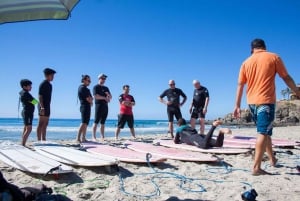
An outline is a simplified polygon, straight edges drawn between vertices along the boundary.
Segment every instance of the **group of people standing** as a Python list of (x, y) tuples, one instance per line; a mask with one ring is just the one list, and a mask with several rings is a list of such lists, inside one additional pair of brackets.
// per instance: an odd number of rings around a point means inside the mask
[[(277, 161), (272, 150), (272, 122), (274, 121), (276, 97), (275, 88), (275, 77), (277, 73), (290, 89), (300, 96), (300, 92), (291, 76), (288, 73), (280, 57), (276, 54), (267, 52), (265, 42), (261, 39), (254, 39), (251, 43), (251, 56), (244, 61), (240, 69), (235, 106), (233, 114), (236, 118), (240, 118), (241, 114), (240, 106), (244, 87), (247, 84), (247, 101), (255, 123), (256, 123), (258, 135), (255, 150), (255, 154), (253, 170), (253, 175), (270, 174), (260, 168), (264, 152), (267, 152), (270, 159), (271, 165), (275, 165)], [(202, 86), (198, 80), (194, 80), (193, 84), (195, 88), (192, 101), (189, 110), (191, 117), (190, 121), (191, 127), (187, 126), (185, 121), (182, 117), (180, 107), (186, 102), (187, 97), (181, 89), (175, 87), (175, 80), (169, 80), (169, 87), (159, 96), (158, 100), (167, 106), (167, 110), (169, 125), (169, 131), (175, 143), (186, 142), (206, 148), (213, 146), (222, 146), (224, 133), (230, 133), (229, 129), (220, 131), (219, 136), (215, 142), (211, 143), (211, 137), (214, 130), (222, 122), (216, 121), (214, 122), (211, 129), (205, 137), (204, 132), (204, 123), (209, 101), (209, 93), (206, 87)], [(104, 85), (107, 76), (103, 74), (98, 75), (99, 83), (93, 87), (93, 97), (88, 87), (92, 79), (87, 75), (83, 75), (78, 91), (82, 121), (78, 131), (77, 139), (80, 143), (86, 141), (86, 132), (91, 114), (91, 107), (95, 101), (95, 117), (92, 129), (93, 139), (96, 140), (96, 132), (98, 124), (100, 123), (100, 128), (101, 138), (104, 139), (105, 122), (108, 114), (108, 104), (112, 98), (109, 88)], [(51, 68), (44, 69), (45, 79), (41, 84), (39, 88), (39, 96), (38, 100), (34, 99), (30, 94), (32, 81), (25, 79), (21, 80), (20, 84), (22, 88), (20, 95), (20, 100), (23, 105), (22, 115), (24, 120), (24, 127), (22, 141), (24, 147), (32, 128), (34, 105), (38, 104), (39, 116), (39, 121), (37, 129), (37, 136), (38, 140), (46, 140), (46, 129), (49, 121), (52, 86), (50, 82), (52, 81), (56, 72)], [(131, 131), (132, 136), (135, 137), (132, 108), (135, 104), (135, 100), (129, 93), (130, 86), (124, 84), (123, 93), (119, 96), (120, 108), (120, 112), (118, 120), (118, 125), (115, 134), (117, 140), (121, 129), (127, 123)], [(174, 115), (178, 122), (180, 127), (174, 139), (173, 128)], [(194, 135), (199, 134), (195, 129), (195, 123), (198, 118), (200, 118), (200, 137)], [(167, 97), (166, 101), (163, 97)], [(192, 132), (184, 132), (188, 130)], [(181, 102), (180, 97), (183, 98)]]
[[(91, 114), (91, 108), (93, 104), (93, 98), (95, 101), (95, 115), (94, 122), (92, 128), (92, 140), (96, 142), (96, 134), (98, 125), (100, 122), (100, 129), (101, 139), (104, 140), (105, 124), (108, 114), (108, 103), (111, 101), (112, 97), (111, 93), (108, 87), (104, 85), (108, 75), (101, 73), (98, 77), (98, 83), (93, 88), (93, 97), (88, 87), (91, 82), (90, 75), (82, 75), (82, 83), (79, 87), (78, 92), (78, 97), (80, 101), (81, 106), (80, 107), (82, 123), (81, 124), (77, 136), (77, 142), (84, 142), (87, 140), (86, 137), (87, 127), (89, 123)], [(135, 104), (135, 100), (133, 96), (129, 94), (130, 86), (125, 84), (123, 87), (123, 92), (118, 99), (120, 103), (120, 112), (118, 116), (118, 123), (117, 128), (115, 134), (116, 139), (118, 139), (120, 131), (125, 125), (127, 123), (130, 130), (133, 138), (135, 138), (134, 121), (133, 113), (132, 108)]]

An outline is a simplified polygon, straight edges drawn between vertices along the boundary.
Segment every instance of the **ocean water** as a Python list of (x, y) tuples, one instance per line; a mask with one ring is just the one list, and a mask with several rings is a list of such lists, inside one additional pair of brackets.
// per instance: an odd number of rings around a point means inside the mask
[[(78, 128), (81, 122), (81, 119), (50, 119), (47, 131), (47, 140), (75, 140), (77, 134)], [(24, 127), (22, 118), (0, 118), (0, 140), (20, 141), (22, 132)], [(167, 134), (168, 130), (168, 122), (165, 120), (135, 120), (135, 130), (137, 136), (153, 134)], [(105, 137), (113, 137), (116, 129), (117, 120), (106, 120)], [(33, 129), (29, 137), (28, 141), (36, 141), (36, 128), (38, 121), (37, 119), (34, 119), (33, 124)], [(125, 137), (130, 136), (130, 132), (126, 124), (125, 128), (121, 130), (120, 137)], [(90, 139), (92, 135), (92, 127), (93, 121), (91, 120), (89, 125), (87, 134), (87, 138)], [(97, 132), (97, 138), (101, 137), (100, 136), (100, 125), (98, 125)]]

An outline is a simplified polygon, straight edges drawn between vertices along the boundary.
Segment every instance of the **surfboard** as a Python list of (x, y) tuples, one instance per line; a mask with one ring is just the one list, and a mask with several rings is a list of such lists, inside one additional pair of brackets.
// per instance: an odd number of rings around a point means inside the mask
[[(89, 142), (87, 143), (82, 143), (82, 145), (88, 152), (97, 154), (103, 156), (113, 157), (118, 159), (118, 160), (123, 162), (140, 163), (145, 163), (147, 162), (146, 158), (146, 154), (144, 153), (134, 151), (125, 147), (120, 147), (114, 146), (107, 144), (103, 144), (95, 142)], [(166, 161), (166, 158), (160, 157), (161, 156), (152, 155), (149, 162), (154, 163), (156, 163)]]
[(128, 148), (138, 152), (145, 153), (151, 153), (152, 155), (156, 155), (170, 159), (186, 161), (209, 162), (213, 162), (218, 161), (218, 158), (208, 154), (203, 154), (198, 152), (194, 152), (185, 150), (182, 150), (174, 148), (170, 148), (158, 145), (155, 145), (151, 143), (147, 143), (134, 141), (126, 141), (125, 144)]
[(224, 140), (223, 145), (222, 147), (225, 148), (245, 149), (253, 149), (255, 148), (255, 144), (243, 144), (235, 142), (225, 142)]
[(155, 140), (152, 142), (157, 143), (163, 146), (175, 148), (180, 149), (188, 150), (192, 151), (205, 153), (220, 154), (239, 154), (246, 153), (250, 151), (250, 149), (231, 148), (224, 148), (226, 147), (216, 148), (217, 147), (206, 149), (202, 149), (192, 145), (182, 144), (176, 144), (172, 141), (174, 140)]
[[(255, 145), (256, 143), (256, 137), (252, 136), (247, 136), (235, 135), (232, 137), (225, 137), (224, 139), (224, 143), (228, 143), (227, 142), (231, 143), (235, 143), (251, 145)], [(273, 146), (278, 147), (295, 146), (299, 146), (299, 143), (295, 142), (297, 141), (283, 139), (273, 138), (272, 137), (272, 142)]]
[(73, 171), (71, 167), (44, 156), (23, 146), (12, 143), (1, 143), (0, 148), (0, 160), (7, 164), (8, 165), (25, 172), (28, 172), (38, 174), (60, 174), (69, 173)]
[(116, 158), (104, 156), (100, 156), (90, 153), (72, 148), (53, 142), (45, 141), (47, 142), (38, 142), (34, 143), (34, 149), (39, 153), (45, 156), (69, 165), (76, 166), (83, 166), (87, 167), (98, 166), (108, 166), (112, 165), (117, 164), (118, 160)]

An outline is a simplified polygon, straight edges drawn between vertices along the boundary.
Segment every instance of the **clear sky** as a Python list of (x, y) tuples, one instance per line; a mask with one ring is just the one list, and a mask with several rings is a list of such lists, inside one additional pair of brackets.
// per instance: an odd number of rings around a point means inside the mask
[[(0, 65), (1, 71), (0, 78), (1, 94), (0, 117), (18, 117), (18, 96), (20, 79), (27, 78), (33, 81), (33, 88), (31, 92), (34, 97), (38, 97), (38, 87), (43, 78), (42, 70), (46, 67), (54, 68), (57, 72), (53, 82), (52, 107), (52, 117), (59, 118), (80, 118), (79, 107), (77, 100), (77, 91), (82, 74), (89, 74), (92, 79), (90, 90), (97, 82), (97, 74), (102, 73), (109, 75), (106, 84), (112, 92), (113, 99), (109, 106), (109, 118), (115, 119), (119, 110), (117, 97), (122, 93), (122, 84), (130, 84), (132, 94), (137, 102), (134, 111), (136, 119), (167, 119), (166, 108), (156, 98), (167, 88), (169, 79), (175, 79), (177, 87), (181, 88), (188, 96), (187, 102), (182, 108), (183, 117), (189, 119), (188, 109), (192, 98), (193, 87), (192, 80), (199, 79), (202, 85), (209, 89), (211, 99), (208, 110), (207, 119), (215, 119), (233, 111), (238, 74), (241, 63), (250, 55), (250, 41), (255, 38), (261, 38), (265, 40), (268, 50), (280, 54), (290, 74), (296, 82), (300, 82), (300, 36), (300, 1), (294, 0), (254, 0), (250, 1), (234, 0), (99, 0), (83, 0), (74, 8), (70, 20), (23, 22), (0, 25)], [(280, 91), (286, 88), (282, 80), (277, 78), (277, 97), (281, 98)], [(243, 97), (243, 107), (246, 107), (246, 99)]]

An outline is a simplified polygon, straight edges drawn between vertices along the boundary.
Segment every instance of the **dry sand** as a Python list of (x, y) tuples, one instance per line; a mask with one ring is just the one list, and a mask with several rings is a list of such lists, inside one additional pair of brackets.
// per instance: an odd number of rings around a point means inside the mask
[[(263, 167), (267, 170), (278, 175), (252, 176), (250, 171), (253, 163), (252, 154), (228, 155), (218, 155), (219, 157), (224, 158), (224, 162), (232, 166), (231, 169), (226, 170), (225, 166), (220, 163), (201, 163), (170, 160), (153, 166), (154, 170), (146, 164), (141, 164), (119, 163), (119, 172), (115, 169), (110, 169), (102, 167), (88, 168), (74, 168), (74, 173), (60, 176), (57, 178), (50, 176), (43, 178), (39, 175), (34, 175), (25, 173), (10, 167), (0, 161), (0, 167), (4, 176), (8, 181), (21, 187), (28, 186), (32, 186), (42, 183), (53, 188), (56, 192), (64, 194), (75, 201), (88, 200), (127, 200), (129, 201), (138, 200), (213, 200), (228, 201), (241, 200), (241, 193), (250, 190), (250, 186), (258, 192), (257, 200), (262, 201), (272, 200), (276, 201), (295, 200), (300, 200), (300, 187), (299, 173), (295, 167), (300, 164), (300, 146), (293, 149), (281, 149), (275, 148), (274, 151), (283, 152), (277, 154), (278, 160), (278, 167), (270, 167), (268, 161), (263, 162)], [(274, 137), (278, 138), (287, 139), (300, 140), (299, 134), (300, 130), (299, 126), (293, 127), (278, 127), (274, 128)], [(232, 134), (255, 135), (255, 128), (234, 129)], [(165, 135), (138, 136), (150, 140), (156, 138), (165, 137)], [(121, 185), (119, 174), (123, 176), (123, 185)], [(284, 152), (291, 150), (294, 155), (289, 155)], [(191, 192), (193, 191), (203, 191), (201, 192)]]

